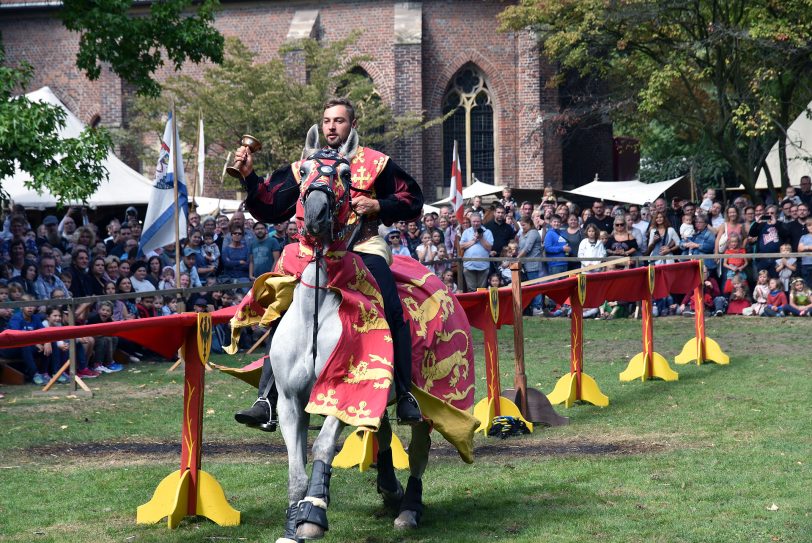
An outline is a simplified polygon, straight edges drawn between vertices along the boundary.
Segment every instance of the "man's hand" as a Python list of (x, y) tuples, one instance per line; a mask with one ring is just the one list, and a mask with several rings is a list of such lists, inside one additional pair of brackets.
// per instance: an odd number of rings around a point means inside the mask
[(235, 152), (235, 163), (239, 163), (239, 170), (243, 178), (248, 177), (253, 170), (253, 160), (251, 150), (246, 146), (242, 146)]
[(378, 200), (369, 198), (365, 196), (359, 196), (352, 199), (351, 206), (358, 215), (366, 215), (380, 212), (381, 207)]

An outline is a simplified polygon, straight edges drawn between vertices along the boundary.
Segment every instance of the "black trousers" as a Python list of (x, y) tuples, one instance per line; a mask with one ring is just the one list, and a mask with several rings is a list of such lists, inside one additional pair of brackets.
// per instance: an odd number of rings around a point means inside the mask
[[(357, 253), (361, 258), (378, 284), (382, 295), (385, 317), (390, 329), (393, 339), (394, 361), (394, 381), (396, 394), (400, 397), (404, 392), (409, 392), (411, 384), (411, 366), (412, 362), (411, 335), (408, 326), (404, 321), (402, 308), (393, 275), (386, 260), (381, 256), (362, 253)], [(272, 369), (269, 358), (265, 357), (259, 385), (259, 398), (269, 398), (274, 405), (277, 397)]]

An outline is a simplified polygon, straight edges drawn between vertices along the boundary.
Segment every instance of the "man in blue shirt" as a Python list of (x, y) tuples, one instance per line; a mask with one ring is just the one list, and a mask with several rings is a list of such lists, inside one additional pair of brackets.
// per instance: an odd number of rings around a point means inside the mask
[(249, 279), (252, 281), (263, 274), (271, 271), (279, 257), (281, 252), (281, 248), (278, 242), (273, 236), (269, 236), (266, 224), (262, 222), (256, 222), (253, 227), (254, 234), (256, 238), (251, 248), (251, 253), (249, 263)]
[[(715, 251), (715, 236), (707, 227), (707, 218), (703, 215), (697, 215), (694, 221), (695, 234), (687, 240), (682, 240), (679, 245), (681, 249), (686, 250), (688, 255), (696, 255), (713, 254)], [(715, 275), (718, 262), (714, 259), (705, 259), (704, 264), (710, 275)]]
[(66, 286), (60, 278), (55, 275), (56, 269), (56, 259), (52, 256), (44, 256), (40, 258), (39, 275), (34, 284), (34, 289), (39, 300), (45, 300), (50, 299), (53, 291), (60, 288), (67, 296), (71, 295)]
[[(545, 235), (544, 242), (545, 256), (550, 258), (561, 257), (567, 257), (570, 253), (571, 249), (567, 242), (567, 239), (562, 236), (560, 232), (561, 224), (561, 219), (558, 215), (554, 215), (550, 221), (550, 226)], [(567, 262), (549, 261), (547, 264), (548, 274), (550, 275), (567, 271), (568, 267)]]
[[(463, 259), (476, 258), (488, 258), (494, 241), (492, 233), (482, 226), (482, 217), (478, 212), (474, 212), (470, 215), (471, 227), (463, 231), (460, 241), (460, 248), (463, 252)], [(485, 288), (490, 267), (489, 261), (473, 261), (463, 260), (463, 273), (466, 285), (466, 292), (474, 291), (478, 288)]]

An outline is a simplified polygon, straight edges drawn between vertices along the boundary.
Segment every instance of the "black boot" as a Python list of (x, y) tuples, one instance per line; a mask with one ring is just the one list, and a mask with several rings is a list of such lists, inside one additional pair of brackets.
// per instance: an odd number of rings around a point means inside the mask
[(303, 540), (296, 538), (296, 522), (298, 511), (298, 504), (294, 504), (289, 506), (286, 511), (286, 517), (284, 537), (290, 540), (295, 541), (298, 543), (302, 542)]
[(380, 449), (377, 456), (377, 491), (381, 496), (386, 507), (396, 510), (399, 509), (404, 493), (404, 489), (396, 476), (393, 464), (393, 453), (391, 448), (384, 451)]
[(417, 401), (411, 392), (400, 392), (398, 396), (396, 412), (398, 424), (402, 424), (411, 425), (419, 423), (422, 419), (422, 415)]
[[(331, 467), (327, 466), (323, 461), (318, 460), (314, 461), (311, 475), (305, 499), (301, 500), (298, 504), (298, 509), (296, 523), (297, 527), (306, 522), (317, 525), (325, 531), (329, 530), (326, 509), (330, 501), (329, 492), (329, 488), (332, 471)], [(323, 506), (317, 503), (319, 501), (323, 501)]]
[(268, 432), (272, 432), (276, 430), (277, 424), (275, 409), (272, 403), (266, 398), (258, 398), (251, 408), (240, 411), (235, 414), (236, 421), (249, 427), (256, 428)]

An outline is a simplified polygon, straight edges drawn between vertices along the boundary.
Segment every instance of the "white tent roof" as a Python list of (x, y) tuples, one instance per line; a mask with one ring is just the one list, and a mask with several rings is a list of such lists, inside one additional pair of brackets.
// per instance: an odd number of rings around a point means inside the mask
[(642, 205), (648, 202), (652, 202), (684, 177), (682, 176), (671, 180), (654, 183), (643, 183), (637, 180), (629, 181), (594, 181), (573, 190), (564, 192), (605, 200)]
[[(787, 131), (786, 153), (787, 159), (787, 172), (791, 186), (799, 186), (800, 178), (805, 175), (812, 176), (812, 117), (812, 103), (811, 101), (806, 110), (801, 113), (790, 126)], [(773, 181), (776, 186), (780, 186), (779, 146), (777, 141), (771, 149), (766, 160), (766, 165), (770, 170)], [(766, 174), (762, 169), (759, 173), (755, 187), (757, 189), (768, 189)]]
[[(110, 151), (103, 163), (109, 174), (109, 180), (102, 182), (98, 189), (88, 200), (88, 205), (93, 208), (101, 206), (148, 204), (152, 185), (151, 181), (125, 164)], [(56, 206), (57, 198), (49, 193), (40, 194), (24, 185), (25, 181), (30, 179), (30, 175), (24, 171), (18, 170), (13, 176), (2, 179), (0, 183), (15, 204), (20, 204), (26, 207), (43, 209)], [(66, 112), (65, 127), (59, 132), (62, 138), (78, 137), (85, 126), (59, 99), (48, 86), (25, 95), (31, 101), (47, 103), (61, 108)], [(68, 205), (72, 202), (62, 202)]]
[[(475, 196), (483, 196), (496, 193), (501, 192), (502, 186), (493, 185), (477, 180), (469, 186), (463, 189), (463, 199), (469, 199)], [(437, 206), (450, 202), (450, 196), (431, 204), (433, 206)]]

